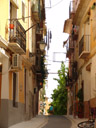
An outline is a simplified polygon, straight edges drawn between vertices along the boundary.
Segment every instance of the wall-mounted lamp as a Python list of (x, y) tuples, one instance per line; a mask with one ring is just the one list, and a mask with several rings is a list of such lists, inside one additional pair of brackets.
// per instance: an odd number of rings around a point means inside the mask
[(42, 52), (33, 53), (29, 53), (30, 58), (31, 57), (41, 55), (44, 50), (45, 50), (46, 44), (43, 40), (41, 41), (36, 42), (39, 43), (40, 47), (40, 49)]
[(40, 46), (40, 50), (43, 51), (45, 50), (46, 44), (43, 40), (39, 42)]

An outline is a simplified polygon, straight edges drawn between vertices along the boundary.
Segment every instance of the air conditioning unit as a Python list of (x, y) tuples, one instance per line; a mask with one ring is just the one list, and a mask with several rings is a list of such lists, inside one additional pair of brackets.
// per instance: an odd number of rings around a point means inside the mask
[(12, 69), (17, 71), (22, 70), (22, 56), (21, 56), (18, 54), (13, 54), (12, 57)]

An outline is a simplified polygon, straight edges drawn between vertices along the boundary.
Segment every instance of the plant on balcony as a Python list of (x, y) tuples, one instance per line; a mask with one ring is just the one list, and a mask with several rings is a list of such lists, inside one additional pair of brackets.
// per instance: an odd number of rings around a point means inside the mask
[(96, 2), (94, 2), (91, 8), (91, 9), (95, 9), (96, 3)]
[(43, 56), (45, 55), (41, 56), (41, 70), (42, 78), (42, 82), (43, 84), (45, 79), (46, 79), (48, 72), (48, 70), (46, 69), (44, 61), (45, 61), (45, 56)]
[(14, 29), (14, 24), (9, 24), (9, 28), (12, 29)]

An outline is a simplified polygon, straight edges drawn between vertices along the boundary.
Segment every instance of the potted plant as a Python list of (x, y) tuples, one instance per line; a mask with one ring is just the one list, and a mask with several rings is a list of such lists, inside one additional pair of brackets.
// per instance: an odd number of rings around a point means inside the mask
[(9, 24), (9, 28), (12, 29), (14, 29), (14, 24)]

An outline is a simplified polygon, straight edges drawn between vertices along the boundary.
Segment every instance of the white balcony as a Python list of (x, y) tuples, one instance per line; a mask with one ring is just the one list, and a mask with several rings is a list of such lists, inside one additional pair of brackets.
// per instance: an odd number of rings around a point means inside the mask
[(83, 36), (79, 42), (79, 57), (80, 59), (84, 59), (89, 56), (90, 52), (90, 35), (83, 35)]

